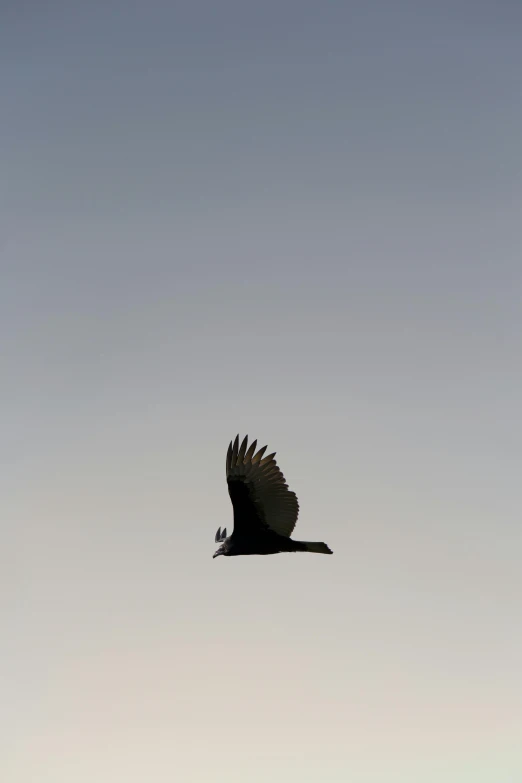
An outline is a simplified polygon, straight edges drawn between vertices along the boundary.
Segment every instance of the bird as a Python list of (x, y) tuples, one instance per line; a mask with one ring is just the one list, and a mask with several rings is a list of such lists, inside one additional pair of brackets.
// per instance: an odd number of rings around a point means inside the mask
[(296, 494), (290, 490), (275, 459), (276, 452), (264, 457), (267, 446), (262, 447), (256, 453), (257, 439), (248, 446), (248, 435), (239, 443), (239, 434), (230, 442), (226, 457), (226, 475), (229, 493), (233, 508), (234, 526), (232, 534), (228, 538), (226, 529), (217, 528), (215, 542), (221, 544), (212, 556), (266, 555), (284, 552), (309, 552), (332, 554), (332, 550), (323, 542), (294, 541), (290, 536), (296, 524), (299, 510), (299, 505)]

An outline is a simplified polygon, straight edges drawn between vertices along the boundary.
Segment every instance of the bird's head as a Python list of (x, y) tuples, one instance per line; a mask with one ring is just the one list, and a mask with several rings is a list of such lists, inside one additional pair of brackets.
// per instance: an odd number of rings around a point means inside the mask
[(221, 546), (217, 549), (212, 558), (214, 558), (220, 555), (227, 555), (226, 542), (226, 527), (222, 532), (220, 527), (218, 529), (215, 536), (215, 542), (221, 542)]

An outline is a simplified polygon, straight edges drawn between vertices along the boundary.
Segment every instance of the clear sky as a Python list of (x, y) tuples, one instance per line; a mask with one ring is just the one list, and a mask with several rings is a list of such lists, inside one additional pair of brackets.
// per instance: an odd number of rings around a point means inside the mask
[[(3, 1), (0, 16), (0, 297), (2, 600), (2, 779), (9, 783), (427, 783), (515, 783), (522, 780), (521, 472), (522, 400), (522, 6), (519, 2), (285, 0), (25, 2)], [(224, 473), (227, 444), (238, 431), (269, 445), (301, 503), (297, 538), (326, 540), (334, 554), (212, 559), (215, 529), (232, 523)]]

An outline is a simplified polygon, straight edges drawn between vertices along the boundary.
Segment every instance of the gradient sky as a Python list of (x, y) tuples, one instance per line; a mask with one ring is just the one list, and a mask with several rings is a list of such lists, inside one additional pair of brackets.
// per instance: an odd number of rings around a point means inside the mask
[[(522, 326), (521, 206), (522, 202), (522, 5), (517, 2), (243, 0), (212, 2), (18, 2), (3, 0), (0, 17), (1, 158), (0, 213), (1, 477), (3, 656), (1, 778), (8, 783), (414, 783), (515, 783), (522, 780), (521, 474)], [(270, 445), (301, 505), (298, 538), (326, 540), (335, 555), (213, 559), (215, 529), (232, 522), (223, 469), (228, 442), (239, 431)]]

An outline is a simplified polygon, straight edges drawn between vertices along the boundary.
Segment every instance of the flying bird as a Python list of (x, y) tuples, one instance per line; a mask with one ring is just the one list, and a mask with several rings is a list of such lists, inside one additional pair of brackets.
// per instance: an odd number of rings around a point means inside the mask
[(256, 451), (257, 439), (248, 446), (248, 435), (239, 446), (239, 435), (229, 444), (226, 460), (226, 477), (234, 514), (234, 531), (229, 537), (219, 527), (214, 540), (221, 544), (213, 556), (261, 555), (300, 551), (333, 554), (325, 543), (296, 541), (290, 538), (298, 517), (299, 505), (295, 493), (289, 490), (284, 477), (276, 462), (274, 453), (264, 457), (266, 446)]

